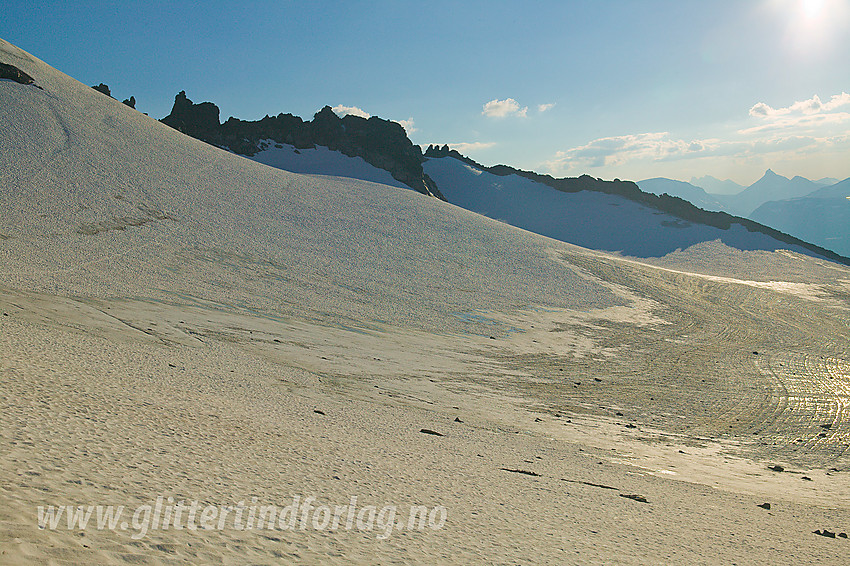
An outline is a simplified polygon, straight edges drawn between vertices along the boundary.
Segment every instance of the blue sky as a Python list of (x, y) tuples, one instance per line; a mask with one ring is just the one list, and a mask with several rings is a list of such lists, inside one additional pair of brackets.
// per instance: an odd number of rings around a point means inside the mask
[(86, 84), (108, 83), (117, 99), (136, 96), (138, 109), (158, 118), (168, 115), (176, 93), (184, 89), (193, 101), (214, 101), (223, 115), (254, 119), (287, 111), (308, 119), (325, 104), (403, 122), (415, 144), (447, 143), (486, 165), (502, 163), (558, 176), (586, 174), (604, 178), (642, 179), (659, 175), (686, 180), (708, 174), (750, 185), (768, 168), (787, 176), (850, 178), (850, 33), (850, 0), (629, 0), (594, 0), (567, 2), (217, 2), (41, 2), (5, 0), (0, 36)]

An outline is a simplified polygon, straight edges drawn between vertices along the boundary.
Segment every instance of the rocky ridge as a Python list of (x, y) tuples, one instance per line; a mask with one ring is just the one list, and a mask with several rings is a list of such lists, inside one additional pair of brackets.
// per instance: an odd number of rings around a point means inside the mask
[(636, 182), (620, 180), (608, 181), (585, 175), (575, 178), (556, 178), (530, 171), (526, 171), (503, 165), (488, 167), (480, 164), (445, 145), (441, 147), (432, 145), (427, 148), (424, 154), (426, 158), (451, 157), (473, 167), (498, 176), (517, 175), (542, 184), (563, 192), (573, 193), (585, 190), (617, 195), (638, 203), (672, 215), (687, 221), (727, 230), (734, 224), (739, 224), (750, 232), (759, 232), (786, 244), (800, 246), (826, 258), (850, 266), (850, 259), (817, 245), (809, 243), (770, 227), (748, 219), (721, 212), (706, 211), (681, 198), (665, 194), (657, 195), (641, 191)]
[(422, 169), (423, 156), (420, 147), (409, 140), (403, 127), (398, 123), (376, 117), (364, 118), (348, 114), (341, 118), (327, 105), (316, 113), (310, 122), (293, 115), (281, 113), (276, 116), (268, 116), (256, 121), (246, 121), (232, 117), (221, 124), (219, 107), (210, 102), (193, 103), (182, 90), (176, 97), (172, 111), (162, 122), (190, 136), (241, 155), (252, 156), (261, 150), (261, 140), (272, 140), (281, 144), (289, 144), (300, 150), (323, 146), (351, 157), (360, 157), (373, 166), (386, 170), (397, 180), (423, 194), (443, 199), (435, 184)]

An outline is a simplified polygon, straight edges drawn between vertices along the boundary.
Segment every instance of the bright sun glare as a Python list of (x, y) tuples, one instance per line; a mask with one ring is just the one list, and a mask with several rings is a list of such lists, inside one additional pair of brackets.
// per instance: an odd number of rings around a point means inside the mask
[(787, 45), (794, 51), (802, 55), (828, 48), (838, 33), (843, 33), (850, 14), (848, 7), (850, 0), (769, 0), (767, 5), (772, 7), (775, 14), (785, 21)]
[(824, 0), (800, 0), (800, 11), (803, 17), (806, 22), (812, 22), (819, 19), (823, 16), (825, 4), (828, 3)]

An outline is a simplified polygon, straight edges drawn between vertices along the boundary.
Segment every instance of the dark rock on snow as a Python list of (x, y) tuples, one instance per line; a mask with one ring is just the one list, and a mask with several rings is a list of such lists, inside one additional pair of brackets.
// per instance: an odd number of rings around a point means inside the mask
[(20, 84), (27, 85), (34, 84), (34, 78), (14, 65), (4, 63), (0, 63), (0, 79), (5, 79), (12, 80)]
[(517, 469), (501, 468), (501, 470), (513, 473), (521, 474), (536, 477), (541, 477), (541, 475), (532, 471), (523, 470), (521, 469)]

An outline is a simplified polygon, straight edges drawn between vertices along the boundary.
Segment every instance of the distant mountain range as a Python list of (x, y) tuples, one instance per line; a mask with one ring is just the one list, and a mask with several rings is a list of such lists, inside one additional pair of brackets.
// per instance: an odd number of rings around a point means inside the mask
[(830, 249), (846, 256), (850, 255), (850, 178), (833, 185), (819, 189), (804, 197), (764, 203), (750, 215), (752, 219)]
[[(726, 211), (731, 214), (748, 217), (755, 210), (766, 202), (805, 196), (823, 187), (839, 182), (835, 179), (823, 179), (819, 181), (812, 181), (800, 176), (789, 179), (768, 169), (760, 179), (748, 187), (743, 187), (729, 180), (723, 181), (707, 176), (698, 179), (694, 178), (690, 183), (664, 178), (655, 178), (639, 181), (638, 184), (642, 190), (656, 194), (667, 194), (685, 199), (705, 210)], [(725, 188), (739, 187), (738, 192), (722, 194), (706, 188), (705, 184), (717, 188), (721, 183)], [(701, 186), (698, 182), (705, 183)]]
[(798, 176), (789, 179), (768, 169), (758, 181), (734, 194), (711, 194), (702, 186), (697, 186), (692, 182), (702, 182), (717, 189), (719, 182), (729, 189), (735, 183), (731, 181), (719, 181), (712, 177), (694, 178), (691, 183), (662, 178), (654, 178), (638, 182), (640, 189), (657, 194), (667, 194), (685, 199), (706, 210), (723, 211), (742, 216), (844, 255), (850, 254), (850, 202), (847, 198), (850, 179), (840, 182), (833, 178), (824, 178), (814, 181)]
[[(746, 187), (728, 179), (721, 180), (709, 175), (701, 177), (691, 177), (690, 184), (704, 189), (708, 193), (714, 195), (734, 195), (743, 191)], [(825, 177), (812, 182), (822, 186), (828, 186), (840, 182), (838, 178)]]
[(711, 176), (707, 175), (699, 178), (691, 177), (690, 184), (704, 189), (706, 192), (717, 195), (730, 194), (737, 194), (746, 188), (744, 186), (730, 180), (721, 180)]
[(721, 200), (721, 195), (716, 195), (710, 194), (700, 187), (687, 182), (663, 178), (653, 178), (638, 182), (639, 188), (643, 191), (658, 195), (666, 194), (684, 199), (690, 202), (696, 206), (705, 210), (714, 211), (724, 211), (728, 208)]
[(802, 197), (824, 186), (797, 175), (790, 179), (780, 175), (768, 169), (760, 179), (736, 195), (725, 195), (720, 197), (731, 213), (746, 216), (750, 215), (756, 208), (769, 201)]

